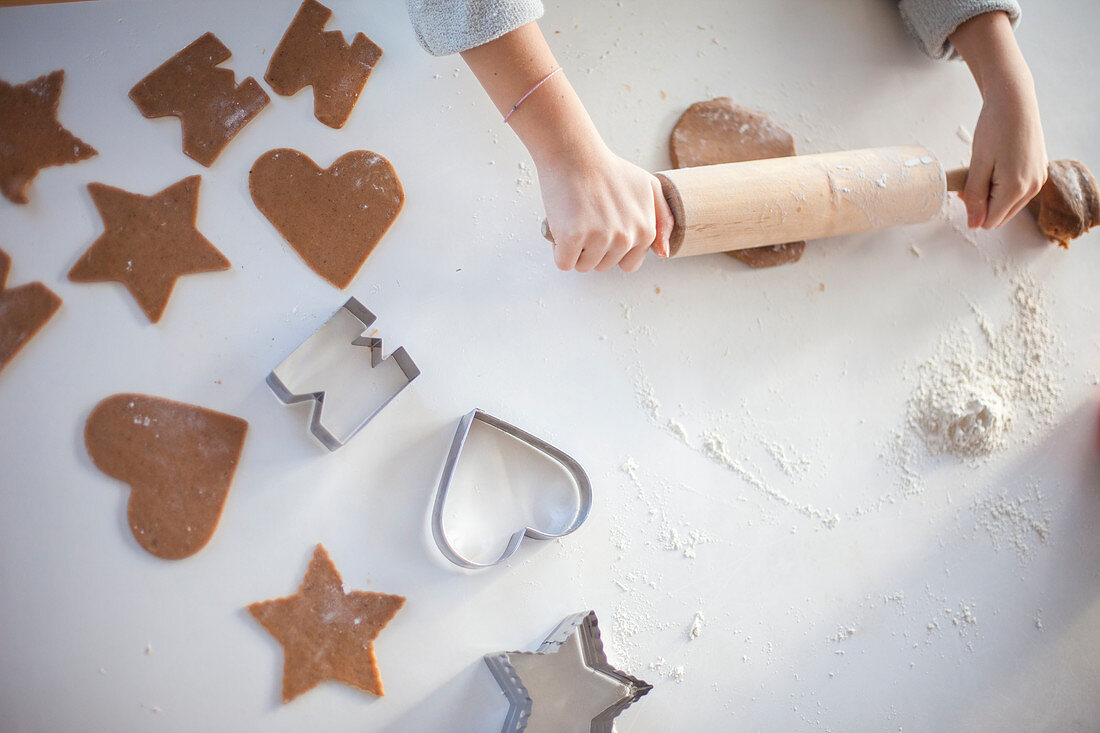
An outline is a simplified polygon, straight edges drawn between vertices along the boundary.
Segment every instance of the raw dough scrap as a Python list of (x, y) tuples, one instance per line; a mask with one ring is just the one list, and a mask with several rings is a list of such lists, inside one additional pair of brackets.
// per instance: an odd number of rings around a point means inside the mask
[(1028, 205), (1042, 233), (1052, 242), (1056, 242), (1064, 248), (1068, 248), (1069, 242), (1087, 232), (1093, 226), (1100, 224), (1100, 188), (1091, 172), (1079, 161), (1068, 159), (1050, 161), (1048, 168), (1048, 178), (1040, 192)]
[(321, 122), (337, 130), (345, 124), (377, 61), (383, 51), (361, 32), (357, 33), (349, 47), (340, 31), (324, 31), (324, 27), (332, 14), (331, 10), (315, 0), (304, 0), (272, 56), (264, 78), (279, 95), (291, 96), (309, 84), (313, 87), (315, 116)]
[[(791, 156), (796, 154), (793, 136), (761, 113), (736, 104), (730, 98), (722, 97), (692, 104), (683, 114), (674, 127), (670, 137), (670, 156), (674, 167), (679, 168)], [(799, 261), (807, 243), (800, 241), (783, 244), (728, 252), (727, 254), (755, 268), (771, 267)]]
[(0, 249), (0, 371), (37, 332), (52, 316), (61, 305), (62, 300), (41, 282), (28, 283), (15, 288), (6, 288), (5, 284), (10, 268), (10, 256)]
[(232, 55), (217, 37), (208, 32), (161, 65), (132, 88), (129, 95), (146, 118), (177, 116), (182, 123), (183, 152), (203, 165), (209, 167), (229, 141), (269, 103), (269, 97), (254, 79), (249, 76), (237, 87), (233, 71), (216, 67)]
[(97, 155), (97, 151), (76, 137), (61, 125), (57, 116), (64, 71), (57, 70), (23, 84), (13, 85), (0, 79), (0, 192), (13, 203), (28, 204), (25, 190), (41, 168), (72, 163)]
[(372, 251), (398, 215), (404, 203), (404, 190), (391, 164), (384, 158), (370, 151), (361, 150), (349, 152), (338, 159), (327, 169), (322, 169), (301, 152), (285, 148), (268, 151), (254, 163), (249, 175), (249, 184), (252, 197), (257, 207), (313, 270), (338, 288), (346, 288), (352, 281)]
[(89, 183), (88, 189), (104, 222), (105, 230), (70, 270), (68, 279), (78, 282), (116, 281), (126, 286), (151, 322), (157, 322), (162, 315), (177, 279), (182, 275), (228, 269), (231, 263), (196, 229), (197, 201), (201, 176), (190, 176), (151, 196), (144, 196), (99, 183)]
[(89, 456), (101, 471), (131, 486), (127, 517), (135, 539), (149, 552), (164, 559), (179, 559), (192, 555), (206, 545), (217, 526), (241, 452), (248, 424), (243, 419), (192, 405), (140, 394), (116, 394), (98, 403), (85, 424), (85, 443)]
[(282, 696), (284, 704), (325, 680), (337, 680), (380, 696), (384, 694), (373, 645), (380, 632), (402, 607), (406, 599), (402, 596), (360, 591), (344, 592), (341, 577), (323, 546), (318, 544), (303, 581), (296, 594), (279, 599), (253, 603), (247, 609), (284, 647), (284, 666)]

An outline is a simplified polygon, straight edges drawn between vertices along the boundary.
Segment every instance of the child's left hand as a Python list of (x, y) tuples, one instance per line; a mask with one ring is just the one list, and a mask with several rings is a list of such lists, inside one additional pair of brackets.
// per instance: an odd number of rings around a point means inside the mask
[(998, 228), (1018, 213), (1040, 190), (1046, 179), (1048, 163), (1033, 78), (1017, 43), (1007, 14), (999, 10), (979, 15), (961, 24), (950, 36), (951, 42), (970, 67), (983, 97), (983, 107), (976, 124), (966, 185), (960, 195), (966, 205), (969, 227)]
[(1017, 214), (1040, 190), (1047, 177), (1047, 158), (1037, 102), (1031, 81), (1028, 75), (997, 85), (985, 93), (985, 99), (975, 130), (969, 171), (965, 188), (961, 194), (967, 209), (969, 226), (990, 229), (1001, 226)]

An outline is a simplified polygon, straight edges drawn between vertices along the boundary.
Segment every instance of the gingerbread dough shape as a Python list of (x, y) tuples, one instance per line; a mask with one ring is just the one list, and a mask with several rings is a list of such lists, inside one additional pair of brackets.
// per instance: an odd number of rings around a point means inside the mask
[(45, 324), (61, 305), (62, 300), (41, 282), (28, 283), (15, 288), (4, 288), (10, 268), (10, 257), (0, 249), (0, 371), (15, 355)]
[(306, 86), (313, 86), (315, 116), (320, 122), (337, 129), (343, 127), (382, 52), (380, 48), (361, 32), (357, 33), (349, 47), (340, 31), (324, 31), (324, 27), (332, 14), (331, 10), (315, 0), (304, 0), (272, 56), (265, 78), (275, 92), (285, 96), (293, 95)]
[[(674, 167), (679, 168), (791, 156), (796, 154), (793, 136), (761, 113), (736, 104), (730, 98), (722, 97), (713, 100), (695, 103), (686, 110), (674, 127), (670, 137), (670, 156)], [(801, 241), (734, 251), (726, 253), (754, 268), (770, 267), (796, 262), (802, 257), (807, 243)]]
[(135, 539), (149, 552), (164, 559), (180, 559), (192, 555), (206, 545), (216, 529), (241, 452), (248, 423), (242, 419), (189, 404), (138, 394), (116, 394), (98, 403), (85, 424), (85, 444), (90, 458), (101, 471), (131, 486), (127, 517)]
[(61, 125), (57, 118), (64, 71), (57, 70), (23, 84), (13, 85), (0, 79), (0, 193), (16, 204), (27, 204), (26, 188), (42, 168), (77, 162), (97, 155), (97, 151), (76, 137)]
[(1038, 195), (1027, 206), (1035, 218), (1040, 230), (1048, 240), (1068, 249), (1070, 241), (1086, 233), (1094, 226), (1100, 224), (1100, 188), (1096, 179), (1083, 163), (1071, 159), (1062, 159), (1049, 162), (1047, 179)]
[(396, 218), (404, 203), (404, 190), (391, 164), (384, 158), (372, 152), (363, 150), (349, 152), (338, 159), (327, 169), (322, 169), (303, 153), (292, 149), (276, 149), (263, 154), (254, 164), (249, 175), (249, 184), (252, 197), (257, 207), (313, 270), (338, 288), (343, 289), (351, 283), (369, 255)]
[(100, 183), (89, 184), (88, 189), (104, 222), (105, 231), (82, 256), (69, 272), (68, 279), (78, 282), (116, 281), (126, 286), (152, 323), (159, 322), (179, 276), (188, 274), (229, 269), (230, 263), (196, 228), (197, 204), (200, 176), (190, 176), (151, 196), (132, 193)]
[(297, 593), (285, 598), (254, 603), (246, 608), (284, 646), (283, 703), (287, 702), (327, 680), (337, 680), (379, 696), (384, 694), (373, 646), (374, 640), (406, 602), (402, 596), (360, 591), (345, 592), (341, 578), (324, 547), (318, 544), (304, 579)]
[(269, 98), (256, 81), (249, 76), (237, 87), (233, 71), (217, 66), (232, 56), (229, 50), (213, 33), (206, 33), (152, 72), (131, 89), (129, 96), (146, 118), (176, 116), (182, 122), (183, 152), (203, 165), (209, 167), (229, 141), (268, 104)]

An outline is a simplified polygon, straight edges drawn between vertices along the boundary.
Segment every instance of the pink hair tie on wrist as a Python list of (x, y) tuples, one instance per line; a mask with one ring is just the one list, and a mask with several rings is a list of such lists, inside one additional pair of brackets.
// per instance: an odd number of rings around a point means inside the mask
[(562, 67), (557, 67), (538, 82), (516, 102), (504, 117), (502, 122), (507, 123), (512, 114), (517, 110), (524, 101), (540, 87), (552, 78), (553, 76), (562, 71)]

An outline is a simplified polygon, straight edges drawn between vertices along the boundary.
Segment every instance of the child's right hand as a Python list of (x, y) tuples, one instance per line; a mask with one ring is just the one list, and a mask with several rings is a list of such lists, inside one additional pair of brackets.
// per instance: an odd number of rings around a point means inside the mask
[(537, 167), (547, 222), (554, 238), (554, 258), (558, 269), (603, 272), (617, 265), (625, 272), (635, 272), (641, 265), (650, 247), (666, 257), (673, 219), (655, 176), (616, 155), (601, 143), (588, 154), (567, 155), (542, 161)]
[(559, 269), (583, 272), (608, 270), (617, 265), (627, 273), (638, 269), (651, 246), (666, 257), (673, 220), (656, 177), (609, 151), (577, 94), (555, 60), (536, 22), (529, 23), (461, 54), (525, 146), (536, 164), (548, 225), (555, 241), (554, 258)]

